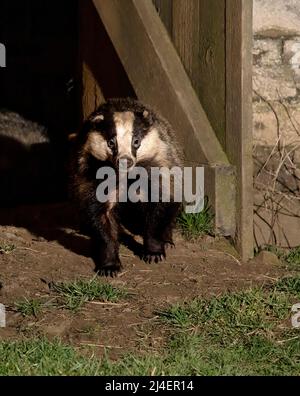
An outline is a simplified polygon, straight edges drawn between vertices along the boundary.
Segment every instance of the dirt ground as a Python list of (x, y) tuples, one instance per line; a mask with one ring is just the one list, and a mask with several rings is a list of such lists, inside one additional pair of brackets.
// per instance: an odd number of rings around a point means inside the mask
[[(76, 313), (63, 309), (47, 309), (36, 317), (24, 317), (14, 309), (14, 304), (24, 298), (43, 298), (50, 301), (52, 295), (48, 285), (51, 281), (56, 282), (69, 281), (80, 278), (90, 279), (95, 275), (93, 262), (89, 256), (89, 239), (77, 232), (75, 210), (69, 203), (0, 210), (0, 241), (15, 245), (16, 249), (10, 253), (0, 255), (0, 300), (7, 308), (7, 327), (0, 330), (0, 339), (14, 339), (26, 336), (43, 335), (50, 337), (57, 336), (76, 346), (94, 346), (99, 354), (103, 353), (105, 347), (110, 350), (112, 358), (132, 349), (155, 348), (160, 342), (163, 336), (158, 331), (155, 336), (155, 312), (177, 302), (182, 302), (197, 296), (209, 297), (248, 286), (271, 281), (282, 273), (282, 268), (254, 260), (248, 263), (243, 263), (238, 259), (232, 246), (224, 239), (205, 237), (194, 242), (186, 240), (177, 233), (175, 238), (176, 248), (168, 251), (167, 261), (159, 264), (146, 264), (137, 257), (133, 251), (124, 246), (121, 247), (121, 258), (124, 268), (122, 273), (115, 278), (103, 279), (116, 286), (126, 288), (130, 294), (129, 298), (115, 304), (92, 302), (86, 304)], [(152, 322), (151, 336), (146, 332)]]

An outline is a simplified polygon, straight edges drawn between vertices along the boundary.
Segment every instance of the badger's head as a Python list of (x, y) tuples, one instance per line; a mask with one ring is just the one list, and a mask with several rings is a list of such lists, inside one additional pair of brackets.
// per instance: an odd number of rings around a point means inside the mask
[(167, 149), (167, 145), (161, 139), (158, 128), (152, 116), (146, 109), (134, 110), (115, 111), (106, 106), (94, 113), (88, 121), (88, 135), (85, 147), (91, 155), (101, 161), (110, 163), (115, 167), (119, 167), (120, 161), (126, 162), (128, 171), (138, 164), (148, 162), (154, 159), (159, 160), (159, 157), (165, 156)]

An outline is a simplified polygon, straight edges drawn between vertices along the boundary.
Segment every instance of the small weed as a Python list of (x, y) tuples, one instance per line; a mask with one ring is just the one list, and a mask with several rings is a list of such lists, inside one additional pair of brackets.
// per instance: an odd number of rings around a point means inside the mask
[(29, 316), (33, 316), (37, 317), (41, 310), (43, 305), (42, 302), (36, 299), (30, 299), (24, 298), (24, 300), (20, 301), (15, 304), (16, 310), (24, 316), (24, 317)]
[(127, 292), (125, 290), (117, 288), (107, 283), (101, 282), (95, 277), (90, 280), (86, 281), (81, 279), (73, 282), (65, 283), (52, 284), (52, 290), (62, 296), (64, 301), (62, 306), (71, 310), (78, 310), (84, 303), (88, 301), (99, 300), (105, 302), (116, 302), (123, 298), (127, 296)]
[(16, 248), (17, 247), (13, 244), (4, 242), (2, 243), (0, 243), (0, 254), (9, 254), (15, 250)]
[(209, 234), (213, 234), (213, 222), (214, 216), (212, 213), (207, 199), (205, 199), (205, 203), (204, 208), (201, 212), (197, 213), (185, 213), (183, 210), (180, 214), (177, 219), (177, 223), (183, 235), (188, 238), (196, 238), (205, 235)]
[(294, 268), (296, 269), (300, 269), (300, 247), (298, 247), (293, 249), (292, 249), (286, 254), (284, 258), (286, 262)]

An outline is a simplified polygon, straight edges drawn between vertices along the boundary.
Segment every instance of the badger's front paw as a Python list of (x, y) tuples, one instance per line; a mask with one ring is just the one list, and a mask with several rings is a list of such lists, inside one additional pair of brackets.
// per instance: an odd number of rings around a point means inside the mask
[(120, 272), (122, 268), (121, 262), (119, 258), (118, 251), (113, 249), (107, 250), (109, 249), (100, 249), (94, 246), (92, 250), (92, 256), (95, 263), (95, 270), (99, 275), (106, 276), (116, 276), (118, 272)]
[(96, 266), (96, 273), (97, 271), (99, 275), (105, 276), (109, 276), (113, 277), (117, 275), (121, 270), (122, 268), (121, 261), (118, 259), (116, 260), (104, 262), (103, 261)]
[(144, 249), (143, 260), (148, 263), (150, 263), (153, 261), (156, 263), (163, 261), (166, 257), (165, 245), (164, 242), (157, 240), (153, 238), (146, 238), (144, 242)]

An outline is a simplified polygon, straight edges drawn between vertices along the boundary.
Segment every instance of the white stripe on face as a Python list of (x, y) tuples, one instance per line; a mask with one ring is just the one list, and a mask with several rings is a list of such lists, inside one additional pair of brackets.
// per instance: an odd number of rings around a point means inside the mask
[(141, 145), (137, 153), (137, 162), (149, 160), (150, 158), (154, 158), (161, 166), (168, 166), (169, 164), (168, 147), (166, 143), (160, 138), (158, 130), (155, 128), (151, 128), (148, 132), (144, 139), (142, 140)]
[(132, 146), (133, 126), (135, 117), (133, 112), (118, 112), (114, 114), (114, 121), (116, 129), (116, 134), (118, 146), (118, 158), (125, 156), (131, 158), (135, 163), (135, 159), (132, 154), (132, 149), (131, 151)]
[(108, 148), (107, 143), (103, 136), (97, 132), (90, 132), (86, 143), (84, 149), (89, 152), (96, 158), (102, 161), (104, 161), (108, 159), (112, 154), (111, 150)]

